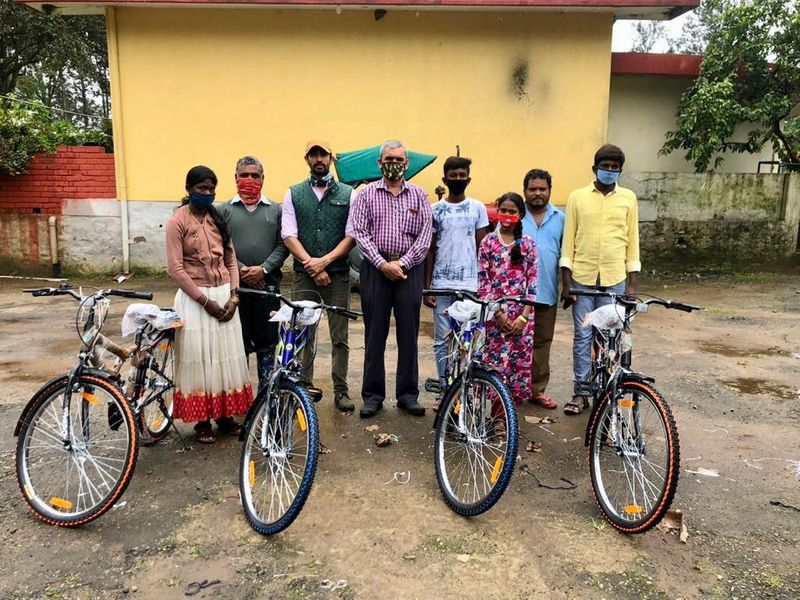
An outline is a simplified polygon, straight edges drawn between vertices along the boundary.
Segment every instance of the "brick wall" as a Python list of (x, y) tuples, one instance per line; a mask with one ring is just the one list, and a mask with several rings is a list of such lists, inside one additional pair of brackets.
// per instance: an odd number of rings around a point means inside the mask
[(107, 153), (100, 147), (76, 147), (64, 146), (58, 148), (54, 154), (38, 154), (33, 157), (27, 174), (15, 176), (0, 175), (0, 212), (10, 212), (28, 214), (60, 214), (64, 200), (71, 199), (104, 198), (116, 198), (114, 162), (114, 155)]

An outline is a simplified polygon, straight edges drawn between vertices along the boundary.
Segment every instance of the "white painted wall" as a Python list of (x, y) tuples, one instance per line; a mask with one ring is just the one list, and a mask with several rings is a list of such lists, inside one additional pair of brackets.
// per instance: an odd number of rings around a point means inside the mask
[[(641, 75), (612, 75), (609, 109), (608, 130), (608, 141), (623, 148), (626, 155), (625, 169), (629, 171), (694, 172), (694, 166), (683, 158), (685, 152), (678, 151), (666, 156), (658, 156), (658, 152), (665, 142), (665, 133), (675, 127), (677, 106), (681, 95), (691, 82), (691, 78)], [(772, 147), (767, 147), (757, 154), (724, 154), (725, 160), (717, 171), (721, 173), (756, 173), (758, 160), (773, 160)], [(739, 139), (745, 142), (747, 129), (741, 125)]]

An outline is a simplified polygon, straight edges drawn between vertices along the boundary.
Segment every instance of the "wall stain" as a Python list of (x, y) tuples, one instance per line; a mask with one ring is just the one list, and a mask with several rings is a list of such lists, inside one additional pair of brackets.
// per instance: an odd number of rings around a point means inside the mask
[(512, 70), (511, 77), (511, 85), (512, 91), (518, 100), (522, 100), (527, 99), (528, 95), (527, 91), (527, 87), (529, 79), (529, 65), (527, 60), (520, 59)]

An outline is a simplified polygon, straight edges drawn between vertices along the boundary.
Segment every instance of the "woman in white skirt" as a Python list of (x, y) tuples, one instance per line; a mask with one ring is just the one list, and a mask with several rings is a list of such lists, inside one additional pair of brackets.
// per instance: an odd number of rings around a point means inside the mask
[(214, 443), (216, 439), (212, 430), (211, 419), (216, 421), (220, 433), (239, 435), (241, 428), (232, 417), (245, 414), (253, 400), (239, 317), (237, 313), (239, 277), (237, 261), (229, 230), (213, 205), (217, 178), (211, 169), (196, 165), (186, 175), (186, 198), (167, 223), (166, 238), (168, 272), (179, 288), (173, 305), (184, 323), (176, 336), (176, 386), (174, 396), (174, 417), (197, 422), (195, 428), (197, 440), (202, 443)]

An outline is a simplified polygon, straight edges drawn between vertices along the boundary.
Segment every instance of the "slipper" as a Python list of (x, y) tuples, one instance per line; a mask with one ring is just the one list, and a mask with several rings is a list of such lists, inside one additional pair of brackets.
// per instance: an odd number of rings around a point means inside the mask
[(537, 404), (538, 405), (548, 409), (554, 409), (558, 407), (558, 403), (554, 400), (548, 395), (544, 393), (539, 393), (533, 395), (528, 401), (533, 404)]
[(588, 398), (584, 396), (580, 396), (576, 395), (564, 405), (564, 413), (570, 415), (580, 415), (587, 407), (588, 409), (590, 403)]
[(195, 437), (198, 442), (204, 444), (214, 444), (216, 441), (216, 437), (212, 431), (210, 422), (202, 422), (195, 425)]
[(229, 417), (224, 417), (216, 420), (218, 427), (219, 432), (225, 434), (235, 436), (239, 436), (243, 430), (242, 426), (235, 422), (233, 418)]

